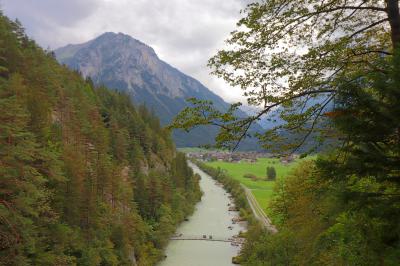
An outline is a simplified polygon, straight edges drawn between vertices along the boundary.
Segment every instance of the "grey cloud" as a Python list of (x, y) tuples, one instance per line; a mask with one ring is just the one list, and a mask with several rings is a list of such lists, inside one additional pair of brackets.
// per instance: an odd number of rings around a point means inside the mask
[[(51, 0), (2, 0), (1, 3), (6, 12), (15, 17), (18, 17), (22, 20), (35, 21), (40, 24), (44, 24), (53, 23), (53, 26), (72, 26), (82, 19), (95, 12), (99, 5), (99, 1), (95, 0), (69, 0), (65, 1)], [(30, 28), (32, 26), (26, 25)]]
[(28, 33), (44, 47), (56, 48), (71, 43), (79, 43), (89, 40), (106, 31), (123, 32), (148, 44), (153, 47), (162, 59), (186, 73), (193, 76), (228, 100), (237, 99), (240, 93), (231, 89), (223, 82), (209, 75), (209, 70), (206, 66), (208, 58), (215, 54), (217, 50), (223, 47), (223, 42), (234, 28), (237, 21), (240, 17), (239, 11), (245, 7), (249, 0), (145, 0), (0, 0), (6, 15), (19, 18), (27, 29)]
[(55, 43), (62, 43), (66, 38), (60, 34), (60, 29), (65, 28), (73, 28), (82, 20), (88, 17), (96, 12), (100, 6), (101, 3), (97, 0), (12, 0), (0, 0), (1, 8), (6, 12), (4, 13), (13, 19), (18, 18), (22, 23), (26, 29), (27, 33), (37, 41), (41, 45), (45, 47), (49, 46), (53, 47)]

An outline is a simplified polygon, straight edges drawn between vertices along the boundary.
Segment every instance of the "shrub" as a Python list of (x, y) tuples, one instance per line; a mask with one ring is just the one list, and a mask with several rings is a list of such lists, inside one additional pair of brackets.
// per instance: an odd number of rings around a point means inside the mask
[(253, 179), (257, 179), (257, 178), (254, 174), (248, 173), (243, 176), (245, 178)]

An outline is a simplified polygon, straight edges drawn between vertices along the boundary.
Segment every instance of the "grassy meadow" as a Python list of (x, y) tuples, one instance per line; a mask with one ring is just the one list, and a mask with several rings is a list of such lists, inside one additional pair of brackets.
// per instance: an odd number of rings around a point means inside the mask
[[(273, 195), (273, 189), (276, 181), (266, 181), (266, 170), (267, 166), (272, 166), (275, 168), (277, 175), (277, 179), (284, 178), (288, 175), (288, 173), (302, 160), (298, 159), (292, 163), (286, 164), (282, 164), (279, 159), (273, 158), (259, 158), (256, 163), (244, 162), (225, 162), (221, 161), (207, 162), (207, 165), (217, 168), (218, 167), (228, 172), (229, 175), (236, 179), (248, 188), (252, 190), (252, 192), (260, 206), (268, 213), (268, 204)], [(245, 174), (252, 174), (258, 177), (258, 180), (255, 181), (249, 178), (244, 177)]]

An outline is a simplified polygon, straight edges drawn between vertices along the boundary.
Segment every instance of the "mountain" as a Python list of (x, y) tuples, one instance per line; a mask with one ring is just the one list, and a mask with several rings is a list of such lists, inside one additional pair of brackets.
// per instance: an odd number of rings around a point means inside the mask
[[(130, 95), (133, 101), (138, 104), (143, 103), (155, 112), (163, 125), (168, 124), (184, 107), (188, 106), (186, 99), (192, 97), (205, 100), (210, 100), (222, 110), (226, 110), (229, 106), (222, 98), (215, 94), (195, 79), (183, 73), (160, 59), (152, 48), (126, 34), (107, 32), (92, 40), (82, 44), (69, 45), (55, 50), (55, 54), (60, 63), (65, 64), (71, 68), (79, 71), (86, 77), (90, 77), (95, 84), (102, 84), (110, 88), (125, 92)], [(173, 137), (178, 147), (192, 147), (212, 143), (217, 132), (217, 127), (199, 127), (188, 133), (181, 131), (174, 131)], [(254, 140), (247, 140), (241, 145), (241, 149), (255, 149), (257, 145)], [(246, 115), (241, 112), (237, 115)]]

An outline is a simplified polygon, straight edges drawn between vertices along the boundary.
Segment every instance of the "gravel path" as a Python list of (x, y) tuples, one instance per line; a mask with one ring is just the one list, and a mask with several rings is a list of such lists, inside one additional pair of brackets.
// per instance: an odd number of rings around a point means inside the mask
[(272, 233), (277, 233), (278, 231), (271, 221), (265, 213), (264, 211), (259, 205), (255, 198), (250, 189), (243, 185), (241, 185), (245, 192), (246, 196), (254, 215), (256, 218), (258, 220), (264, 225), (266, 229)]

